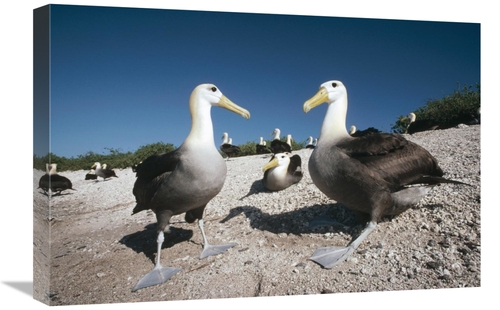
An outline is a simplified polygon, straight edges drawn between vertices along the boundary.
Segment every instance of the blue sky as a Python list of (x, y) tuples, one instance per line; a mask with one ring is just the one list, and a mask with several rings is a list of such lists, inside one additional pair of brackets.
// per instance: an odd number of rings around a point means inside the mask
[(281, 128), (282, 135), (291, 134), (298, 143), (310, 136), (317, 137), (327, 105), (304, 114), (301, 104), (316, 92), (320, 84), (330, 79), (340, 79), (347, 86), (349, 97), (347, 127), (354, 124), (361, 130), (372, 126), (388, 132), (399, 115), (405, 115), (423, 105), (429, 99), (441, 98), (466, 85), (474, 85), (480, 81), (480, 23), (470, 23), (415, 21), (266, 14), (211, 12), (176, 10), (54, 5), (51, 14), (51, 152), (66, 157), (78, 156), (89, 151), (106, 154), (108, 148), (134, 152), (140, 146), (161, 141), (179, 146), (188, 134), (190, 127), (188, 101), (192, 88), (201, 83), (214, 83), (233, 101), (251, 112), (250, 121), (221, 108), (212, 108), (216, 145), (221, 144), (222, 132), (228, 132), (235, 145), (257, 140), (261, 136), (269, 140), (274, 127)]

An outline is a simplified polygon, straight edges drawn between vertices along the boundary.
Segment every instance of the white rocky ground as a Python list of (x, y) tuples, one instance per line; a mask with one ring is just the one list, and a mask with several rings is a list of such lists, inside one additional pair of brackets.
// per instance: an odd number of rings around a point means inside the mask
[[(262, 167), (270, 157), (259, 155), (236, 158), (227, 161), (228, 173), (222, 192), (210, 202), (205, 212), (205, 228), (212, 243), (235, 242), (239, 244), (222, 255), (199, 260), (198, 256), (202, 248), (202, 237), (196, 224), (187, 224), (182, 216), (175, 216), (162, 251), (163, 266), (181, 267), (182, 271), (164, 284), (130, 292), (137, 281), (153, 268), (156, 249), (155, 216), (149, 211), (130, 216), (136, 201), (131, 191), (136, 177), (131, 169), (116, 170), (118, 177), (102, 182), (84, 181), (85, 170), (60, 173), (72, 180), (75, 191), (68, 191), (52, 199), (49, 213), (47, 197), (34, 190), (34, 295), (38, 300), (55, 305), (181, 300), (358, 292), (481, 287), (481, 224), (480, 125), (439, 131), (419, 133), (407, 138), (425, 147), (437, 158), (447, 177), (467, 183), (472, 186), (444, 185), (435, 188), (419, 205), (395, 218), (382, 222), (347, 261), (332, 269), (324, 269), (308, 259), (317, 247), (347, 244), (363, 227), (349, 210), (324, 196), (311, 182), (307, 165), (311, 150), (294, 152), (302, 156), (304, 176), (300, 183), (280, 192), (266, 192), (261, 183)], [(338, 224), (313, 229), (308, 226), (309, 221), (319, 216), (333, 218)], [(33, 182), (35, 189), (43, 172), (34, 170)]]

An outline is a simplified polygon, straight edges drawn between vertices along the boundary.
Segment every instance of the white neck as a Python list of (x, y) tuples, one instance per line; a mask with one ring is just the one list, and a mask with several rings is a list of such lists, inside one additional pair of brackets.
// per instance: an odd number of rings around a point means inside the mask
[(323, 143), (336, 143), (341, 140), (352, 137), (348, 133), (345, 126), (346, 122), (347, 106), (347, 95), (344, 95), (333, 102), (329, 104), (321, 129), (320, 135), (318, 140), (319, 146)]
[(203, 145), (212, 145), (215, 149), (214, 135), (213, 130), (213, 126), (210, 111), (211, 113), (211, 104), (207, 101), (201, 98), (191, 98), (190, 106), (191, 118), (191, 130), (188, 136), (183, 144), (190, 145), (194, 144)]
[(278, 139), (279, 141), (280, 137), (280, 130), (278, 129), (279, 130), (275, 130), (275, 135), (274, 139)]
[(226, 134), (223, 135), (223, 140), (222, 144), (227, 144), (228, 142), (228, 135)]

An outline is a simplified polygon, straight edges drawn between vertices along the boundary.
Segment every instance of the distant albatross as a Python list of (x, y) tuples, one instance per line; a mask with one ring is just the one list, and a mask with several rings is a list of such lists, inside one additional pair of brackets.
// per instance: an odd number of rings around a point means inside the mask
[(262, 181), (264, 186), (271, 191), (279, 191), (285, 189), (294, 184), (298, 183), (302, 179), (303, 175), (301, 167), (301, 159), (299, 155), (292, 155), (289, 153), (279, 153), (274, 155), (268, 163), (263, 166), (264, 175)]
[(39, 188), (43, 190), (46, 195), (49, 195), (49, 193), (56, 193), (60, 195), (64, 190), (73, 190), (71, 181), (67, 178), (57, 173), (57, 166), (56, 162), (51, 164), (46, 164), (46, 174), (42, 176), (39, 180)]
[(410, 113), (409, 113), (407, 117), (402, 119), (409, 119), (409, 123), (406, 129), (405, 133), (410, 134), (417, 133), (415, 132), (429, 131), (439, 129), (440, 125), (438, 122), (432, 120), (426, 119), (419, 119), (417, 120), (416, 114), (412, 112)]
[(314, 137), (310, 136), (309, 135), (308, 142), (305, 148), (310, 149), (314, 149), (315, 147), (314, 143), (313, 138)]
[(189, 106), (192, 120), (190, 133), (179, 148), (171, 152), (150, 156), (137, 166), (136, 181), (133, 188), (133, 193), (136, 198), (136, 204), (132, 214), (145, 210), (151, 209), (156, 214), (157, 222), (157, 248), (156, 265), (153, 270), (142, 278), (133, 289), (134, 291), (148, 286), (155, 285), (165, 282), (181, 269), (161, 266), (160, 259), (161, 248), (164, 240), (164, 231), (168, 231), (170, 218), (174, 215), (185, 213), (185, 219), (189, 224), (197, 220), (203, 238), (204, 246), (199, 259), (222, 253), (237, 244), (210, 245), (206, 239), (203, 223), (203, 215), (205, 207), (220, 191), (224, 185), (227, 169), (225, 162), (215, 146), (213, 128), (210, 112), (212, 106), (222, 107), (249, 119), (251, 113), (237, 105), (224, 96), (214, 84), (201, 84), (192, 91), (189, 102)]
[(281, 132), (279, 128), (275, 128), (273, 132), (269, 135), (274, 135), (274, 137), (271, 143), (270, 147), (271, 151), (275, 154), (286, 152), (292, 152), (291, 146), (292, 145), (287, 143), (280, 140), (280, 134)]
[(222, 137), (223, 141), (221, 145), (220, 146), (220, 150), (227, 155), (226, 159), (230, 157), (233, 157), (241, 152), (240, 148), (238, 146), (232, 145), (232, 139), (228, 137), (228, 133), (224, 132)]
[(354, 125), (353, 124), (350, 128), (350, 130), (349, 134), (353, 137), (359, 137), (364, 136), (370, 134), (377, 133), (381, 133), (381, 131), (373, 127), (370, 127), (364, 130), (357, 130), (356, 126)]
[(118, 177), (115, 172), (115, 171), (111, 169), (107, 169), (106, 167), (101, 167), (101, 165), (99, 162), (95, 162), (91, 168), (95, 168), (95, 174), (99, 177), (103, 178), (103, 181), (109, 178), (114, 177)]
[(359, 245), (375, 228), (381, 217), (389, 215), (398, 215), (419, 202), (434, 185), (441, 183), (463, 183), (442, 178), (443, 173), (436, 160), (428, 151), (396, 134), (380, 133), (357, 138), (351, 137), (345, 127), (348, 102), (347, 91), (342, 82), (336, 80), (323, 83), (318, 92), (303, 104), (303, 110), (307, 113), (313, 108), (325, 102), (329, 105), (320, 132), (319, 142), (309, 158), (309, 173), (315, 185), (327, 196), (355, 211), (370, 215), (370, 219), (362, 233), (346, 247), (327, 247), (317, 249), (310, 259), (327, 268), (331, 268), (349, 257)]
[(85, 176), (85, 180), (96, 180), (97, 178), (97, 174), (96, 176), (95, 171), (94, 169), (90, 169), (88, 173)]
[(263, 137), (260, 137), (260, 140), (258, 144), (256, 144), (256, 153), (259, 154), (267, 154), (272, 152), (266, 147), (266, 141), (263, 140)]

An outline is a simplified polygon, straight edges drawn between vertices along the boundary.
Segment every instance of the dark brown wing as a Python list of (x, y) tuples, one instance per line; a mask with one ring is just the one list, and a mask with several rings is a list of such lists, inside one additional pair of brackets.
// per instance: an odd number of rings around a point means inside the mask
[(383, 133), (379, 134), (372, 134), (360, 137), (349, 139), (339, 142), (336, 146), (343, 150), (347, 154), (352, 157), (355, 156), (380, 155), (388, 154), (389, 153), (402, 148), (409, 143), (404, 137), (398, 134), (392, 134)]
[(226, 143), (220, 146), (220, 150), (224, 152), (225, 154), (229, 156), (234, 154), (238, 154), (242, 152), (241, 151), (239, 147), (237, 146)]
[(72, 189), (72, 185), (71, 181), (67, 178), (63, 176), (56, 174), (52, 174), (54, 175), (50, 175), (50, 186), (52, 191), (61, 191), (69, 189)]
[(300, 169), (296, 170), (298, 169), (296, 168), (301, 168), (301, 157), (298, 155), (294, 155), (290, 157), (290, 162), (287, 169), (288, 173), (294, 175), (294, 174), (301, 175), (302, 175), (302, 170)]
[(342, 142), (337, 145), (339, 148), (352, 158), (362, 163), (390, 184), (392, 190), (395, 190), (403, 186), (420, 182), (426, 184), (426, 177), (443, 177), (443, 171), (439, 166), (437, 160), (426, 150), (422, 147), (405, 139), (401, 135), (395, 134), (374, 134)]
[(136, 166), (136, 177), (145, 179), (150, 180), (166, 172), (173, 171), (179, 161), (179, 155), (178, 149), (170, 152), (158, 154), (153, 155), (149, 157)]
[(136, 181), (134, 184), (133, 193), (136, 198), (136, 202), (137, 204), (133, 210), (133, 214), (141, 211), (150, 209), (149, 204), (162, 182), (176, 167), (180, 160), (180, 154), (177, 149), (171, 152), (153, 155), (149, 157), (141, 163), (136, 166)]
[(274, 139), (271, 143), (270, 145), (271, 151), (275, 154), (287, 152), (292, 152), (291, 146), (284, 142), (277, 139)]
[(49, 189), (49, 176), (48, 174), (44, 174), (39, 180), (39, 188), (40, 188), (47, 192)]

